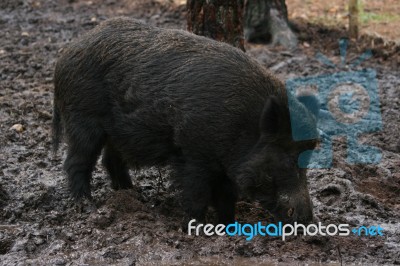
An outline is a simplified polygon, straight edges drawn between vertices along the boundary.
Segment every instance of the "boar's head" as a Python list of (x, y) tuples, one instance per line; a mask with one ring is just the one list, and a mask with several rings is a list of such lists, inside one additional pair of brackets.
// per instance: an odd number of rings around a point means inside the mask
[(312, 205), (307, 185), (306, 169), (299, 167), (298, 160), (300, 152), (314, 149), (317, 143), (317, 130), (316, 126), (319, 107), (318, 100), (313, 96), (288, 96), (291, 107), (292, 122), (295, 121), (297, 127), (301, 128), (306, 135), (314, 137), (310, 139), (295, 141), (292, 135), (292, 125), (289, 113), (288, 100), (275, 97), (268, 98), (260, 119), (260, 138), (242, 166), (238, 179), (238, 184), (243, 196), (259, 202), (262, 206), (273, 214), (277, 222), (290, 223), (296, 222), (305, 223), (311, 222), (313, 218)]

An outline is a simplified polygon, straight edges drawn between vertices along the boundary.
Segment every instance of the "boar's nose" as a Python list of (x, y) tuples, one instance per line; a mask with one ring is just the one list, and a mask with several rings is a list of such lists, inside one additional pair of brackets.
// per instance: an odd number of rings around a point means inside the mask
[(310, 212), (306, 214), (302, 213), (301, 215), (298, 215), (297, 219), (292, 222), (295, 222), (300, 223), (306, 225), (312, 223), (313, 223), (314, 219), (314, 217), (311, 211)]
[(295, 221), (299, 224), (302, 224), (307, 225), (313, 222), (314, 218), (312, 212), (310, 211), (306, 211), (292, 207), (290, 207), (285, 211), (281, 211), (277, 213), (274, 213), (274, 221), (277, 222), (281, 222), (284, 224), (291, 224), (293, 225)]
[(288, 224), (294, 224), (294, 222), (300, 223), (306, 225), (313, 222), (314, 219), (312, 209), (312, 205), (311, 201), (297, 201), (291, 200), (287, 205), (281, 206), (283, 205), (278, 205), (276, 209), (273, 213), (274, 215), (274, 219), (276, 222), (280, 222)]
[(295, 222), (303, 224), (308, 224), (313, 222), (314, 220), (313, 211), (312, 213), (313, 206), (311, 200), (310, 200), (307, 202), (297, 204), (297, 210), (295, 210), (295, 215), (293, 215), (293, 222)]

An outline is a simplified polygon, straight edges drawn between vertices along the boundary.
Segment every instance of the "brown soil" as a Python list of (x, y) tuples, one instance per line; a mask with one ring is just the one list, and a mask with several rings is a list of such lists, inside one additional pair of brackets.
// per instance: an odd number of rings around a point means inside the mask
[[(350, 165), (346, 163), (345, 139), (339, 139), (335, 144), (334, 167), (330, 169), (310, 170), (308, 174), (311, 194), (318, 219), (325, 224), (334, 223), (348, 223), (352, 225), (380, 225), (385, 229), (383, 237), (291, 237), (285, 242), (277, 238), (259, 237), (247, 242), (243, 237), (221, 237), (189, 236), (180, 229), (183, 215), (176, 196), (178, 192), (169, 186), (169, 169), (147, 169), (131, 172), (136, 190), (126, 191), (112, 191), (103, 168), (97, 166), (93, 180), (93, 202), (86, 201), (76, 204), (69, 198), (62, 166), (66, 147), (57, 157), (50, 154), (50, 131), (53, 87), (52, 78), (58, 51), (68, 42), (108, 18), (121, 15), (131, 16), (162, 27), (185, 28), (184, 7), (155, 1), (133, 1), (99, 0), (93, 1), (71, 0), (50, 1), (46, 0), (3, 0), (0, 5), (0, 149), (0, 265), (113, 265), (208, 264), (265, 265), (279, 263), (288, 264), (400, 264), (400, 237), (399, 233), (400, 203), (400, 86), (398, 50), (395, 46), (378, 45), (374, 47), (374, 57), (360, 66), (374, 68), (377, 73), (384, 126), (382, 131), (367, 136), (369, 142), (382, 150), (383, 160), (377, 165)], [(343, 28), (332, 29), (300, 21), (296, 22), (302, 43), (296, 51), (287, 51), (262, 45), (246, 45), (247, 52), (283, 79), (323, 74), (335, 71), (317, 61), (314, 56), (317, 51), (321, 51), (334, 61), (338, 61), (337, 39), (346, 33)], [(239, 202), (236, 220), (249, 223), (266, 220), (268, 216), (255, 205)], [(371, 39), (366, 38), (350, 44), (349, 58), (355, 58), (371, 45)]]

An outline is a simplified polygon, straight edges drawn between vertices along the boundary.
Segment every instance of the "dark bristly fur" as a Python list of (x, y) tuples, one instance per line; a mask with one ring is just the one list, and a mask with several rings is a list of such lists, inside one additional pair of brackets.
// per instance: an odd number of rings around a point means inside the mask
[[(128, 172), (128, 167), (139, 167), (170, 164), (183, 188), (183, 205), (190, 216), (202, 220), (208, 205), (216, 207), (220, 222), (227, 223), (234, 220), (235, 205), (238, 195), (250, 197), (261, 202), (281, 219), (307, 221), (312, 217), (311, 206), (306, 182), (305, 171), (298, 168), (296, 161), (298, 153), (307, 148), (312, 148), (315, 142), (297, 143), (292, 140), (286, 92), (283, 84), (258, 63), (241, 51), (228, 45), (182, 31), (151, 27), (131, 19), (117, 18), (105, 22), (66, 48), (55, 67), (54, 117), (53, 122), (55, 151), (63, 130), (68, 145), (68, 154), (64, 167), (68, 175), (71, 192), (74, 197), (90, 196), (90, 186), (91, 172), (104, 146), (103, 164), (111, 177), (113, 189), (131, 188), (132, 184)], [(315, 130), (315, 120), (310, 111), (298, 102), (299, 117), (310, 130)]]

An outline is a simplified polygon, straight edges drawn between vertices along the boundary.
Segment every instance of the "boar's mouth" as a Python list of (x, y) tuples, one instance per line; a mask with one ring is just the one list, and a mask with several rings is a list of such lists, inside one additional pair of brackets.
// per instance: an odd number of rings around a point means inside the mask
[(312, 203), (309, 197), (308, 193), (301, 193), (297, 192), (297, 193), (282, 194), (278, 196), (278, 198), (274, 207), (271, 206), (270, 202), (266, 201), (260, 203), (262, 206), (270, 211), (274, 217), (275, 222), (290, 223), (298, 222), (297, 223), (307, 224), (313, 221)]
[[(241, 165), (238, 175), (236, 176), (236, 180), (239, 191), (239, 197), (243, 200), (247, 200), (259, 202), (263, 208), (268, 211), (274, 216), (276, 221), (291, 223), (295, 222), (307, 223), (313, 220), (312, 205), (308, 189), (306, 177), (306, 170), (298, 168), (292, 157), (282, 152), (282, 155), (269, 151), (264, 148), (254, 151), (246, 162)], [(279, 168), (275, 165), (281, 165)]]

